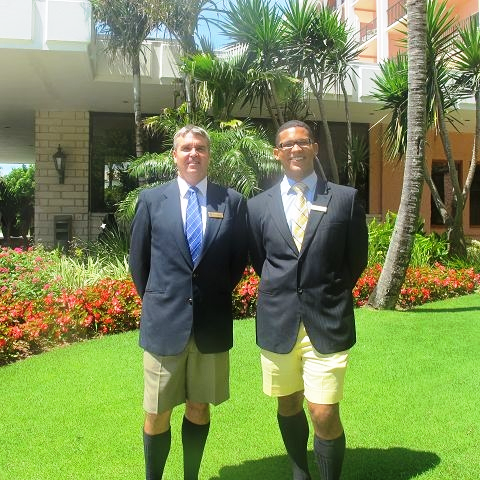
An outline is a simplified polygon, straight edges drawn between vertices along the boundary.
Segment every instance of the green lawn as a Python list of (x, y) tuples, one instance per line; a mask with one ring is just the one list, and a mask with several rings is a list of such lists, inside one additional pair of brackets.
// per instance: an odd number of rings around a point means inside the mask
[[(398, 480), (402, 479), (475, 480), (479, 478), (480, 462), (480, 295), (474, 295), (430, 304), (409, 312), (379, 312), (361, 309), (357, 312), (358, 342), (352, 352), (342, 410), (347, 437), (347, 450), (342, 480)], [(0, 369), (0, 480), (140, 480), (144, 478), (141, 436), (142, 418), (142, 378), (141, 351), (137, 344), (137, 331), (60, 348)], [(254, 322), (249, 320), (235, 323), (236, 342), (231, 357), (231, 400), (213, 410), (211, 431), (201, 471), (201, 480), (289, 480), (289, 467), (276, 425), (275, 401), (262, 394), (258, 350), (254, 343)], [(165, 474), (165, 480), (182, 479), (179, 431), (182, 412), (179, 407), (173, 417), (173, 443)], [(310, 452), (314, 479), (319, 478)]]

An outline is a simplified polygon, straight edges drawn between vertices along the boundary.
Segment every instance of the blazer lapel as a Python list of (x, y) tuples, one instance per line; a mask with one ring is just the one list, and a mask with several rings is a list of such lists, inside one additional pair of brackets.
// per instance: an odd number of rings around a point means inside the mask
[(174, 238), (180, 252), (187, 262), (191, 265), (193, 265), (188, 245), (185, 234), (183, 225), (180, 201), (180, 193), (177, 181), (172, 181), (166, 188), (164, 193), (165, 199), (164, 198), (165, 210), (167, 213), (164, 218), (166, 230), (170, 232)]
[(207, 195), (206, 204), (207, 208), (206, 227), (202, 245), (202, 249), (199, 260), (200, 261), (205, 253), (214, 241), (223, 222), (225, 213), (226, 205), (225, 201), (226, 197), (225, 190), (210, 182), (207, 183)]
[(286, 242), (295, 253), (299, 253), (298, 252), (297, 248), (287, 222), (283, 205), (280, 188), (280, 184), (277, 184), (270, 192), (270, 196), (267, 203), (267, 207), (270, 212), (276, 227)]

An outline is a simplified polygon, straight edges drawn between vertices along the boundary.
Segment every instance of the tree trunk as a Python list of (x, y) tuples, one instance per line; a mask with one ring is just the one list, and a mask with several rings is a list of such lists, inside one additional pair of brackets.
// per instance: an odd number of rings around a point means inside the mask
[(285, 122), (282, 110), (279, 106), (278, 98), (276, 94), (275, 85), (271, 82), (269, 82), (269, 88), (270, 90), (273, 103), (275, 105), (275, 109), (277, 113), (278, 117), (278, 121), (281, 126), (284, 122)]
[(466, 258), (467, 252), (463, 226), (464, 196), (460, 186), (457, 169), (453, 157), (449, 136), (446, 125), (443, 105), (438, 84), (436, 81), (436, 73), (434, 73), (435, 95), (439, 126), (439, 130), (447, 160), (451, 180), (453, 188), (454, 210), (452, 213), (453, 221), (450, 225), (447, 225), (447, 236), (449, 243), (449, 252), (451, 256)]
[(426, 0), (407, 0), (408, 28), (408, 61), (409, 65), (408, 76), (409, 91), (408, 96), (408, 126), (405, 168), (403, 185), (399, 211), (383, 269), (376, 287), (369, 299), (368, 304), (375, 308), (382, 309), (394, 309), (396, 305), (410, 260), (414, 241), (423, 185), (423, 172), (425, 145), (426, 119)]
[(323, 99), (323, 76), (320, 77), (316, 79), (315, 84), (313, 79), (309, 78), (310, 87), (314, 93), (315, 97), (316, 97), (320, 113), (320, 117), (324, 131), (327, 153), (332, 181), (339, 184), (339, 179), (338, 168), (336, 163), (333, 145), (324, 104)]
[(132, 72), (133, 70), (133, 93), (134, 107), (135, 129), (136, 158), (143, 156), (143, 127), (142, 122), (141, 99), (141, 89), (140, 66), (140, 59), (138, 55), (137, 57), (133, 59)]
[(352, 162), (352, 128), (351, 124), (349, 107), (348, 98), (348, 94), (346, 90), (344, 81), (341, 79), (341, 87), (344, 99), (345, 114), (347, 127), (347, 169), (348, 185), (355, 187), (356, 179), (356, 172), (354, 169)]

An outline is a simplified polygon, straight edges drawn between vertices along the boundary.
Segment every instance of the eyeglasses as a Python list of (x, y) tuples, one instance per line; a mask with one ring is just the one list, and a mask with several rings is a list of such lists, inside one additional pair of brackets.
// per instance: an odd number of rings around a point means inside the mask
[(293, 148), (296, 145), (303, 149), (303, 148), (308, 146), (312, 144), (313, 143), (311, 139), (309, 138), (307, 139), (290, 140), (285, 142), (279, 143), (278, 147), (284, 150), (289, 150)]

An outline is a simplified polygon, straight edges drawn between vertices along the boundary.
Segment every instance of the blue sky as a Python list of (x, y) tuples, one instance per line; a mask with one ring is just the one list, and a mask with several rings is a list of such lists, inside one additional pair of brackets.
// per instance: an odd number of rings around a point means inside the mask
[[(210, 25), (210, 32), (204, 21), (200, 22), (198, 27), (198, 33), (203, 36), (207, 37), (211, 37), (211, 41), (213, 45), (216, 49), (220, 48), (228, 43), (229, 43), (229, 39), (220, 33), (220, 30), (212, 25)], [(228, 7), (229, 0), (218, 0), (216, 3), (218, 8), (221, 9)], [(285, 5), (287, 0), (270, 0), (271, 4)], [(214, 13), (205, 12), (204, 15), (208, 18), (215, 18), (217, 15)]]
[(4, 176), (8, 174), (13, 168), (18, 168), (22, 166), (22, 164), (0, 164), (0, 176)]

